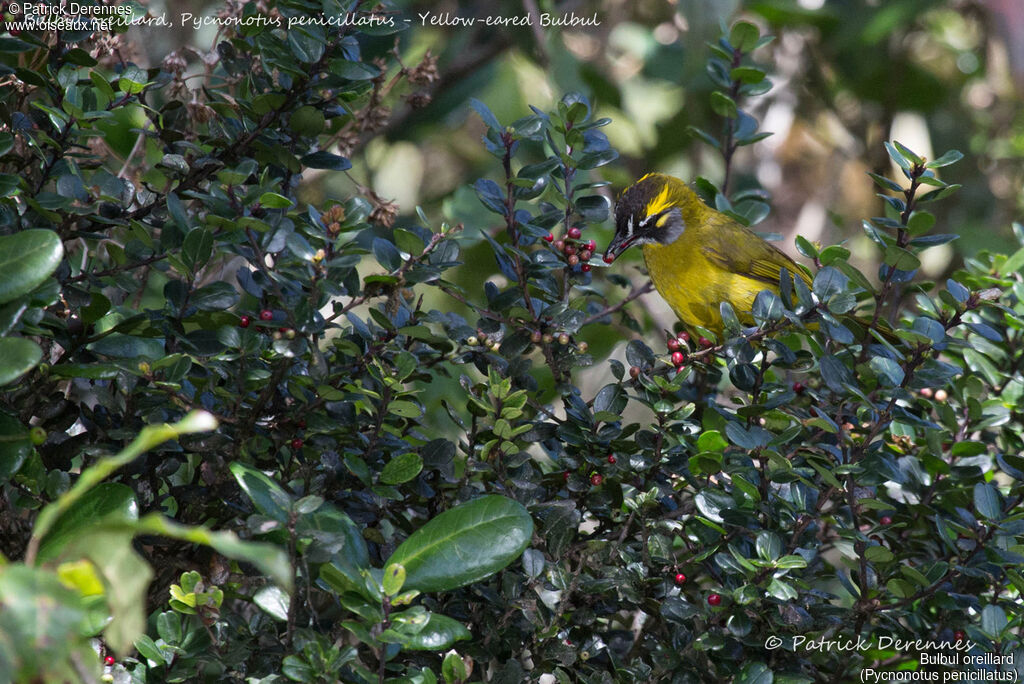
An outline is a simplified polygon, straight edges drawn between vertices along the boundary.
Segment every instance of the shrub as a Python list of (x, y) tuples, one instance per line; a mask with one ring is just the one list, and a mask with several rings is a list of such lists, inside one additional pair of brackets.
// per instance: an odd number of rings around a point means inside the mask
[[(505, 123), (476, 101), (492, 171), (473, 185), (492, 222), (465, 226), (430, 219), (395, 224), (395, 207), (370, 192), (313, 206), (296, 195), (306, 169), (348, 170), (342, 147), (375, 135), (400, 82), (430, 81), (431, 63), (405, 68), (392, 53), (369, 50), (371, 28), (313, 28), (252, 27), (224, 39), (203, 101), (182, 101), (180, 61), (153, 70), (102, 68), (71, 34), (51, 41), (32, 34), (3, 40), (6, 70), (26, 86), (0, 95), (13, 124), (0, 135), (0, 259), (3, 502), (6, 564), (0, 572), (0, 672), (16, 681), (93, 681), (103, 665), (125, 681), (524, 681), (549, 672), (559, 681), (805, 681), (850, 679), (863, 668), (916, 667), (919, 652), (951, 651), (959, 638), (985, 653), (1018, 649), (1021, 447), (1022, 249), (1010, 256), (980, 252), (942, 286), (915, 279), (921, 250), (949, 241), (924, 206), (958, 189), (936, 175), (960, 153), (925, 160), (896, 141), (885, 146), (907, 185), (879, 176), (886, 212), (863, 223), (882, 261), (876, 282), (851, 264), (847, 248), (796, 242), (817, 269), (812, 289), (783, 275), (780, 295), (761, 293), (747, 329), (726, 305), (723, 340), (671, 342), (686, 358), (680, 371), (636, 301), (650, 289), (597, 259), (593, 227), (609, 217), (597, 170), (617, 158), (584, 96), (568, 95), (552, 110)], [(726, 161), (723, 187), (701, 178), (696, 185), (717, 208), (753, 225), (768, 213), (762, 192), (728, 190), (734, 152), (763, 138), (743, 99), (771, 87), (748, 54), (765, 43), (753, 25), (740, 22), (711, 48), (712, 108), (724, 118), (723, 138), (693, 130)], [(497, 272), (481, 285), (458, 280), (466, 246), (495, 260)], [(821, 641), (859, 638), (866, 649), (829, 648)], [(626, 336), (626, 364), (603, 356)], [(583, 373), (604, 379), (595, 393), (581, 390)], [(307, 9), (298, 1), (277, 8), (285, 19)], [(907, 648), (885, 638), (949, 644)], [(100, 139), (125, 162), (101, 154)]]

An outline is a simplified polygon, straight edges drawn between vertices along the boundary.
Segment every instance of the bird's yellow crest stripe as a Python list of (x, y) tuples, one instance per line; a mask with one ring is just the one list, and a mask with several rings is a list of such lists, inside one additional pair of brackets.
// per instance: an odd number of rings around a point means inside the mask
[[(646, 216), (652, 216), (672, 207), (676, 204), (675, 200), (667, 184), (663, 184), (661, 190), (648, 203), (646, 207)], [(649, 176), (654, 174), (649, 174), (640, 180), (642, 181)]]

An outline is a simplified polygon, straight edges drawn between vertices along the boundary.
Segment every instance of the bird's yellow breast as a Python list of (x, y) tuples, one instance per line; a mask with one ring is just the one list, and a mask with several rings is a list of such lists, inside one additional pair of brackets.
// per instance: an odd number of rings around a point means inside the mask
[(750, 312), (757, 293), (769, 285), (725, 270), (710, 261), (700, 248), (700, 240), (693, 235), (685, 234), (671, 244), (665, 245), (654, 243), (644, 245), (642, 249), (646, 265), (655, 288), (685, 325), (704, 327), (716, 333), (722, 332), (722, 321), (719, 306), (722, 301), (729, 301), (743, 323), (751, 322)]

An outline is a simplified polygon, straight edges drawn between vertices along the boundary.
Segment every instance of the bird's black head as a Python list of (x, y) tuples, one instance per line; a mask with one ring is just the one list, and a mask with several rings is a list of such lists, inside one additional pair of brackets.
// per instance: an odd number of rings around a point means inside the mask
[(668, 244), (675, 241), (685, 229), (681, 208), (693, 193), (678, 179), (662, 174), (648, 174), (625, 190), (617, 202), (615, 212), (616, 232), (605, 253), (605, 260), (616, 257), (632, 245), (655, 243)]

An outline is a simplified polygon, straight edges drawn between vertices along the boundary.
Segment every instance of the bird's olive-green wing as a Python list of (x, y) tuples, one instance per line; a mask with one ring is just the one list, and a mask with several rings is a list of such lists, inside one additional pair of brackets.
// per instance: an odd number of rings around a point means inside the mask
[(758, 235), (754, 232), (742, 226), (726, 215), (716, 212), (709, 219), (703, 228), (703, 251), (706, 257), (728, 271), (778, 287), (781, 269), (786, 268), (792, 275), (800, 277), (810, 285), (810, 278), (791, 258)]

